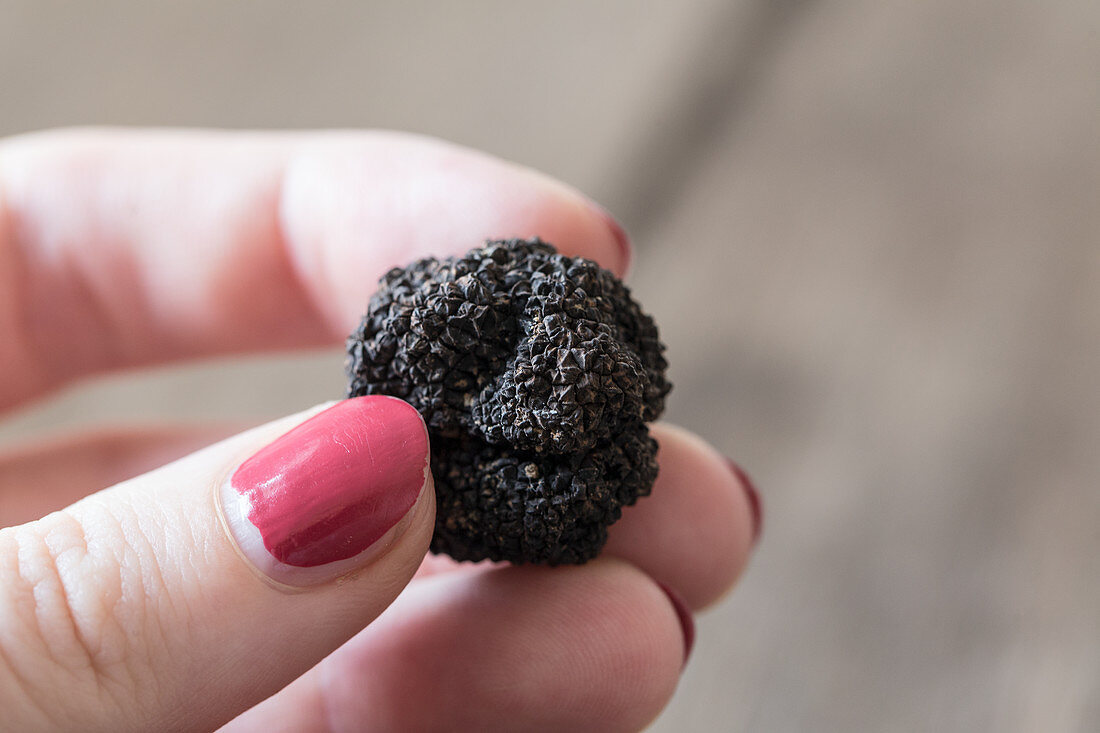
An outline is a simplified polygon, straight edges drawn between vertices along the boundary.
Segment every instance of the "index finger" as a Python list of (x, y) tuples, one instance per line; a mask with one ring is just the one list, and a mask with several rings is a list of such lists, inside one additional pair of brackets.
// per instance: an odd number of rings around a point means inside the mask
[(491, 238), (540, 236), (566, 253), (588, 257), (621, 274), (627, 266), (628, 246), (620, 228), (600, 209), (575, 190), (530, 170), (429, 138), (386, 132), (285, 133), (80, 130), (37, 134), (0, 141), (0, 374), (0, 406), (13, 404), (85, 373), (205, 355), (338, 343), (355, 326), (380, 275), (419, 256), (459, 254)]

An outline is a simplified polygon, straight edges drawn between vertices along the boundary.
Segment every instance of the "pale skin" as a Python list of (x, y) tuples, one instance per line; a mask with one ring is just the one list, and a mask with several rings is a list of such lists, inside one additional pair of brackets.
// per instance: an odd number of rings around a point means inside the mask
[[(208, 498), (226, 469), (306, 418), (302, 413), (227, 438), (227, 428), (166, 427), (90, 432), (0, 454), (0, 577), (0, 709), (14, 729), (307, 731), (464, 730), (631, 731), (651, 721), (671, 697), (682, 669), (684, 641), (677, 615), (658, 582), (674, 588), (694, 611), (710, 606), (733, 586), (752, 551), (753, 521), (745, 489), (713, 447), (684, 429), (656, 424), (661, 472), (652, 495), (625, 511), (600, 559), (584, 566), (555, 568), (461, 565), (425, 554), (434, 512), (430, 491), (396, 546), (349, 579), (292, 594), (260, 581), (233, 551)], [(576, 191), (534, 172), (436, 140), (379, 132), (277, 134), (77, 130), (0, 140), (0, 408), (14, 408), (87, 374), (220, 354), (340, 343), (361, 316), (371, 285), (389, 267), (428, 254), (459, 254), (489, 237), (538, 236), (623, 274), (627, 260), (601, 213)]]

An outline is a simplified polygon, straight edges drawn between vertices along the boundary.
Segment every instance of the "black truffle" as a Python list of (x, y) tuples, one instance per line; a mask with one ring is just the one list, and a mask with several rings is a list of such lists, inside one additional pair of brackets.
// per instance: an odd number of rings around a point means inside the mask
[(620, 517), (622, 508), (649, 494), (657, 473), (656, 446), (645, 424), (659, 416), (670, 387), (656, 327), (614, 275), (590, 260), (563, 256), (538, 239), (493, 241), (458, 258), (427, 258), (390, 271), (383, 279), (359, 328), (347, 339), (349, 395), (388, 394), (407, 400), (424, 416), (432, 441), (432, 466), (437, 495), (437, 521), (431, 549), (464, 561), (487, 559), (551, 564), (582, 563), (596, 556), (606, 541), (607, 527)]

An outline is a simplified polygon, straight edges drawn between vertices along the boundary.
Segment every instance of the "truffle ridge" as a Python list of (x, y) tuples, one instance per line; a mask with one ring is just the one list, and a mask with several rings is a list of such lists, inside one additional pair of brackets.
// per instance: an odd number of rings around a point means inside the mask
[(384, 393), (409, 401), (425, 418), (431, 439), (438, 514), (431, 549), (464, 561), (488, 559), (551, 564), (582, 563), (596, 556), (607, 540), (607, 527), (620, 517), (622, 508), (649, 494), (657, 473), (656, 448), (645, 424), (661, 415), (670, 385), (664, 377), (667, 364), (655, 325), (614, 275), (588, 259), (565, 257), (541, 240), (492, 240), (461, 257), (423, 259), (385, 274), (358, 329), (347, 339), (348, 397)]

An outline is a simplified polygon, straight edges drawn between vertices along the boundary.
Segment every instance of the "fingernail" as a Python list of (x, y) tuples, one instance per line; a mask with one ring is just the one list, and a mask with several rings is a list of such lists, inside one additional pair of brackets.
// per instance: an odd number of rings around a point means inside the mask
[(394, 530), (411, 510), (429, 480), (427, 431), (419, 414), (410, 404), (392, 397), (366, 396), (340, 402), (302, 423), (243, 462), (220, 489), (223, 517), (243, 556), (261, 572), (277, 582), (295, 586), (322, 583), (361, 566), (396, 539)]
[(670, 600), (679, 620), (684, 638), (684, 664), (686, 665), (694, 645), (695, 637), (695, 626), (692, 614), (682, 596), (670, 587), (662, 583), (658, 582), (659, 587), (663, 590)]
[(745, 492), (750, 506), (753, 528), (753, 544), (757, 543), (762, 532), (763, 516), (762, 503), (758, 492), (753, 482), (746, 472), (735, 462), (727, 458), (726, 460), (730, 470), (734, 473)]
[(604, 221), (611, 233), (618, 247), (622, 264), (622, 276), (625, 280), (633, 265), (633, 248), (629, 235), (622, 226), (609, 211), (599, 204), (589, 198), (589, 205)]

